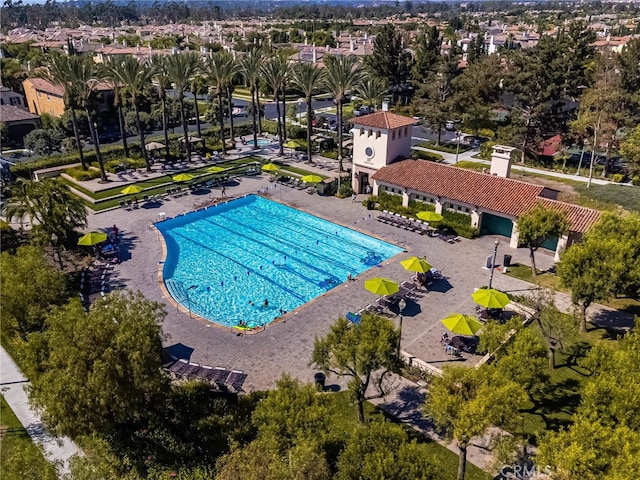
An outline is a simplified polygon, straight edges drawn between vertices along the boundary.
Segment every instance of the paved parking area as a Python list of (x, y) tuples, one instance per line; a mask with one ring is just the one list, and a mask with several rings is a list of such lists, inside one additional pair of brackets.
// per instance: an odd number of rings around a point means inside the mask
[[(470, 296), (474, 289), (489, 284), (489, 270), (482, 268), (487, 256), (494, 252), (493, 236), (449, 244), (437, 238), (426, 237), (374, 221), (377, 211), (369, 211), (358, 202), (332, 197), (324, 197), (270, 183), (268, 174), (255, 177), (242, 177), (236, 184), (226, 186), (226, 196), (238, 196), (258, 192), (280, 202), (401, 246), (406, 251), (357, 277), (355, 281), (342, 284), (318, 298), (285, 315), (282, 320), (267, 327), (262, 333), (239, 336), (236, 331), (216, 327), (178, 311), (164, 296), (156, 278), (162, 255), (161, 241), (151, 223), (165, 215), (169, 217), (190, 211), (196, 206), (221, 195), (220, 186), (203, 195), (188, 195), (130, 211), (116, 209), (89, 216), (89, 229), (107, 229), (116, 223), (121, 233), (120, 253), (123, 262), (115, 267), (111, 282), (113, 287), (140, 290), (147, 298), (165, 304), (168, 313), (163, 325), (166, 346), (181, 344), (193, 362), (242, 370), (249, 374), (244, 386), (247, 391), (274, 387), (276, 380), (285, 372), (306, 382), (312, 381), (314, 370), (309, 364), (315, 336), (324, 336), (337, 317), (360, 308), (375, 300), (375, 296), (362, 288), (365, 279), (381, 275), (397, 281), (409, 280), (411, 274), (403, 269), (399, 261), (413, 255), (425, 256), (447, 279), (435, 282), (417, 302), (408, 302), (403, 321), (402, 349), (411, 355), (439, 367), (447, 363), (475, 364), (481, 357), (466, 354), (458, 358), (446, 355), (439, 339), (445, 330), (438, 320), (452, 312), (473, 314), (474, 306)], [(493, 283), (495, 287), (505, 290), (527, 289), (529, 285), (496, 272)], [(507, 253), (513, 256), (513, 262), (528, 262), (527, 250), (511, 250), (505, 240), (498, 250), (498, 262)], [(540, 252), (536, 257), (539, 269), (552, 265), (552, 256)], [(339, 379), (328, 379), (339, 384)]]

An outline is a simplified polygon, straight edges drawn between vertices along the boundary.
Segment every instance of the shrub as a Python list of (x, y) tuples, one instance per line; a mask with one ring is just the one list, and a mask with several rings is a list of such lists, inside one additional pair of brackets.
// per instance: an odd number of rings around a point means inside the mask
[(335, 150), (331, 150), (320, 153), (322, 156), (328, 158), (335, 160), (337, 160), (338, 156), (338, 152)]
[(495, 137), (495, 133), (492, 129), (486, 128), (481, 128), (480, 130), (479, 128), (478, 134), (479, 136), (486, 137), (492, 139)]
[(620, 173), (612, 175), (612, 181), (616, 183), (620, 183), (624, 181), (625, 177), (625, 175)]
[(631, 181), (634, 186), (640, 186), (640, 176), (637, 175), (632, 178), (632, 181)]
[(482, 144), (481, 144), (480, 148), (479, 157), (482, 159), (487, 160), (491, 160), (491, 156), (493, 151), (493, 146), (497, 145), (493, 141), (489, 141)]
[(436, 162), (440, 162), (443, 160), (443, 156), (436, 153), (422, 151), (420, 150), (412, 150), (411, 157), (414, 159), (432, 161)]
[(78, 181), (83, 181), (95, 179), (100, 177), (100, 171), (95, 169), (91, 169), (85, 170), (80, 167), (75, 167), (71, 168), (65, 169), (64, 173), (65, 173), (73, 178)]
[(462, 213), (445, 210), (442, 212), (443, 218), (442, 222), (440, 222), (439, 227), (451, 231), (457, 235), (467, 238), (476, 238), (478, 235), (478, 229), (471, 227), (471, 219), (470, 215)]

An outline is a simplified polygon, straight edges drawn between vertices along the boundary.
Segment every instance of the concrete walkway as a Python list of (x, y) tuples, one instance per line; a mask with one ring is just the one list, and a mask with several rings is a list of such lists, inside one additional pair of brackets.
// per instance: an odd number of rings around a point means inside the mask
[[(541, 175), (586, 183), (590, 180), (583, 176), (567, 174), (553, 171), (533, 168), (514, 163), (511, 168), (514, 170), (521, 171), (537, 175)], [(458, 162), (467, 161), (489, 165), (491, 164), (491, 161), (480, 159), (473, 156), (478, 154), (478, 150), (470, 150), (458, 153)], [(417, 146), (413, 146), (412, 149), (441, 155), (444, 159), (444, 163), (450, 164), (455, 166), (456, 162), (456, 154), (449, 153)], [(592, 178), (591, 183), (597, 185), (605, 185), (610, 184), (623, 185), (599, 178)], [(413, 139), (423, 141), (428, 141), (428, 139), (413, 137)]]
[(5, 350), (0, 347), (0, 392), (33, 441), (37, 446), (42, 448), (45, 458), (56, 466), (59, 477), (69, 472), (69, 461), (72, 456), (83, 454), (76, 444), (67, 437), (55, 437), (48, 433), (38, 413), (32, 409), (29, 403), (25, 388), (29, 383), (13, 360)]

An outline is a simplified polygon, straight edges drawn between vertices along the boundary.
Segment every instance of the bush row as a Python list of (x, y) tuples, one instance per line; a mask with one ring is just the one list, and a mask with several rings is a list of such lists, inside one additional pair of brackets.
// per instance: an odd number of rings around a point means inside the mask
[[(411, 199), (407, 207), (402, 206), (402, 196), (381, 192), (378, 197), (371, 196), (364, 202), (378, 203), (380, 209), (407, 216), (416, 217), (417, 213), (421, 211), (435, 211), (435, 205)], [(471, 226), (471, 216), (462, 213), (444, 210), (442, 214), (444, 219), (437, 225), (440, 229), (450, 231), (455, 234), (466, 238), (476, 238), (479, 231)]]
[(439, 162), (443, 161), (443, 156), (436, 153), (421, 151), (423, 150), (411, 150), (411, 158), (415, 159), (426, 160), (430, 161)]

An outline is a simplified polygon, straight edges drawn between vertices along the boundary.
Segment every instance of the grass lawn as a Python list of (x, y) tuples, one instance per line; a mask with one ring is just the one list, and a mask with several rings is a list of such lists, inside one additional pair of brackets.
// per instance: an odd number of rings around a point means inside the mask
[[(0, 465), (2, 465), (2, 477), (8, 479), (29, 478), (41, 478), (51, 479), (56, 477), (53, 465), (46, 461), (40, 450), (33, 442), (3, 397), (0, 400), (0, 416), (1, 420), (0, 433)], [(13, 457), (19, 455), (19, 451), (23, 452), (20, 461), (8, 461)], [(29, 465), (29, 472), (23, 471), (26, 461)], [(38, 475), (35, 477), (30, 477), (30, 475)]]
[[(535, 444), (535, 435), (547, 430), (557, 430), (570, 424), (571, 418), (579, 404), (582, 392), (590, 377), (590, 371), (580, 366), (580, 361), (596, 343), (605, 342), (615, 349), (617, 340), (612, 338), (609, 332), (603, 328), (591, 328), (586, 332), (580, 335), (574, 344), (565, 351), (556, 351), (555, 362), (555, 367), (552, 372), (549, 386), (544, 393), (533, 397), (533, 401), (524, 416), (523, 430), (530, 435), (530, 441)], [(537, 324), (533, 324), (530, 328), (538, 329)]]
[(452, 166), (454, 166), (460, 168), (468, 169), (478, 171), (483, 171), (483, 169), (487, 169), (488, 165), (480, 162), (464, 161), (460, 161), (456, 164)]
[[(357, 416), (357, 406), (350, 401), (348, 391), (328, 394), (330, 399), (330, 416), (335, 426), (335, 431), (340, 431), (349, 434), (359, 427)], [(435, 457), (442, 470), (453, 478), (458, 469), (458, 456), (443, 446), (419, 433), (407, 425), (401, 424), (406, 430), (410, 439), (414, 439), (419, 443), (425, 445), (429, 453)], [(468, 463), (467, 465), (466, 480), (490, 480), (492, 476), (473, 465)], [(389, 417), (381, 410), (367, 402), (365, 406), (365, 415), (368, 420), (375, 419), (380, 420), (384, 418), (394, 421), (393, 417)]]

